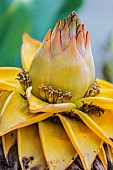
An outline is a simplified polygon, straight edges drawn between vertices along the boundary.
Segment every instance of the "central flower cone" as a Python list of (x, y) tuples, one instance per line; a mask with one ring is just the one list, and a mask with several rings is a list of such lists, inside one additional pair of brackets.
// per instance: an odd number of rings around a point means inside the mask
[(89, 33), (85, 31), (85, 27), (81, 23), (75, 12), (72, 12), (67, 19), (62, 20), (57, 23), (53, 31), (49, 30), (42, 44), (25, 33), (23, 35), (23, 42), (21, 50), (22, 68), (8, 67), (0, 67), (0, 134), (2, 141), (4, 155), (4, 159), (0, 157), (0, 165), (2, 161), (7, 169), (24, 170), (69, 170), (73, 169), (86, 170), (98, 170), (98, 166), (102, 170), (110, 170), (110, 159), (113, 163), (113, 84), (95, 78), (95, 71), (93, 59), (91, 51), (90, 37)]
[(32, 82), (32, 87), (33, 87), (32, 91), (35, 96), (39, 98), (40, 98), (39, 89), (39, 85), (40, 87), (43, 83), (47, 86), (52, 86), (54, 89), (61, 88), (62, 91), (65, 92), (67, 91), (72, 93), (73, 96), (71, 100), (73, 102), (83, 97), (87, 91), (89, 87), (93, 84), (95, 77), (95, 71), (94, 64), (91, 51), (90, 42), (90, 37), (88, 32), (86, 32), (84, 25), (82, 25), (79, 19), (75, 13), (74, 11), (67, 19), (62, 20), (57, 23), (53, 31), (49, 30), (39, 50), (35, 56), (31, 65), (29, 72), (30, 78)]

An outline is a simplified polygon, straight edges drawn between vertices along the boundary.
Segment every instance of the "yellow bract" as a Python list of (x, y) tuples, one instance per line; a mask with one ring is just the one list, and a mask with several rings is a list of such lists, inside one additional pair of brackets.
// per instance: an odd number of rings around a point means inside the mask
[[(8, 161), (12, 147), (16, 147), (18, 150), (18, 157), (22, 170), (26, 169), (30, 170), (36, 168), (42, 170), (47, 168), (50, 170), (63, 170), (68, 168), (79, 155), (84, 170), (91, 170), (93, 163), (97, 156), (99, 157), (103, 166), (107, 170), (107, 159), (103, 144), (106, 143), (107, 145), (109, 157), (113, 162), (113, 85), (103, 80), (96, 79), (97, 83), (101, 86), (100, 93), (94, 97), (84, 97), (87, 91), (93, 84), (95, 77), (95, 71), (93, 59), (91, 51), (90, 37), (88, 32), (85, 31), (85, 27), (81, 23), (77, 16), (73, 11), (66, 20), (62, 20), (57, 23), (53, 31), (49, 30), (42, 44), (38, 41), (35, 40), (25, 33), (23, 36), (23, 42), (21, 50), (22, 68), (23, 66), (24, 71), (29, 71), (28, 74), (29, 86), (26, 91), (21, 85), (21, 79), (24, 83), (26, 77), (22, 74), (20, 79), (20, 84), (17, 78), (17, 74), (23, 71), (22, 69), (14, 67), (4, 67), (0, 68), (0, 136), (2, 136), (3, 149), (6, 160)], [(68, 103), (55, 103), (54, 98), (53, 99), (53, 103), (48, 103), (45, 95), (45, 101), (42, 101), (39, 91), (39, 86), (43, 84), (47, 85), (44, 87), (52, 86), (52, 90), (56, 90), (61, 96), (66, 94), (66, 91), (71, 92), (73, 95), (72, 100)], [(88, 107), (93, 106), (97, 107), (100, 110), (96, 111), (95, 110), (91, 111), (83, 110), (84, 104), (87, 104)], [(61, 88), (60, 93), (57, 89)], [(104, 111), (101, 114), (101, 109)]]
[(72, 103), (68, 103), (54, 104), (49, 104), (45, 102), (44, 102), (41, 100), (32, 95), (31, 91), (32, 89), (32, 87), (29, 87), (26, 92), (27, 97), (29, 105), (29, 110), (31, 113), (44, 112), (55, 113), (67, 111), (72, 109), (76, 108), (76, 105)]
[[(43, 84), (48, 85), (52, 85), (53, 89), (61, 88), (63, 92), (67, 91), (72, 92), (73, 96), (71, 101), (74, 102), (78, 99), (82, 98), (85, 94), (90, 86), (93, 84), (95, 77), (95, 71), (93, 59), (91, 51), (90, 38), (88, 32), (87, 34), (78, 20), (78, 16), (74, 15), (75, 19), (72, 17), (70, 22), (67, 21), (69, 20), (63, 20), (57, 24), (53, 31), (49, 30), (39, 50), (35, 56), (29, 70), (29, 74), (32, 82), (32, 88), (33, 86), (32, 92), (36, 97), (40, 98), (39, 89), (37, 88)], [(84, 35), (85, 37), (87, 41), (84, 40)], [(65, 48), (63, 47), (66, 46)]]
[(54, 169), (58, 170), (65, 169), (68, 165), (70, 160), (76, 155), (76, 151), (73, 146), (66, 133), (65, 132), (65, 131), (61, 125), (45, 120), (46, 121), (40, 122), (39, 123), (39, 131), (41, 139), (41, 141), (43, 149), (47, 163), (49, 168), (53, 170)]
[(11, 91), (16, 90), (21, 94), (24, 95), (25, 93), (22, 88), (19, 82), (16, 80), (17, 76), (18, 73), (22, 71), (21, 70), (20, 68), (8, 67), (4, 68), (6, 67), (1, 67), (0, 70), (0, 89), (5, 90)]
[(94, 134), (86, 125), (80, 122), (74, 121), (76, 120), (71, 120), (68, 118), (62, 117), (64, 116), (59, 115), (60, 118), (65, 130), (69, 137), (73, 145), (77, 151), (80, 157), (82, 162), (85, 169), (91, 169), (92, 164), (101, 147), (103, 142), (102, 141), (99, 137)]
[[(38, 89), (41, 84), (47, 84), (48, 86), (50, 74), (51, 68), (50, 69), (51, 64), (51, 60), (50, 56), (51, 58), (50, 49), (50, 37), (51, 31), (48, 31), (48, 32), (45, 38), (43, 43), (42, 43), (41, 47), (35, 56), (30, 67), (29, 73), (32, 83), (33, 89), (32, 91), (35, 96), (39, 98), (40, 97), (39, 93), (39, 89)], [(38, 71), (37, 69), (38, 67)]]
[[(41, 42), (36, 40), (31, 37), (26, 33), (24, 33), (23, 36), (23, 43), (21, 49), (21, 54), (22, 66), (25, 70), (29, 70), (31, 63), (34, 57), (34, 56), (40, 47), (41, 46)], [(26, 61), (26, 57), (27, 55), (27, 59)]]
[(26, 165), (27, 164), (23, 164), (25, 158), (26, 159), (28, 160), (27, 168), (28, 167), (27, 169), (29, 170), (33, 167), (39, 169), (37, 168), (45, 169), (47, 166), (44, 156), (42, 148), (42, 145), (40, 139), (38, 130), (38, 126), (35, 124), (30, 126), (28, 126), (20, 129), (19, 128), (17, 132), (18, 142), (18, 151), (20, 163), (22, 167), (23, 170), (25, 169)]
[(107, 170), (107, 160), (104, 148), (102, 146), (101, 149), (99, 153), (98, 154), (99, 157), (105, 169), (106, 170)]

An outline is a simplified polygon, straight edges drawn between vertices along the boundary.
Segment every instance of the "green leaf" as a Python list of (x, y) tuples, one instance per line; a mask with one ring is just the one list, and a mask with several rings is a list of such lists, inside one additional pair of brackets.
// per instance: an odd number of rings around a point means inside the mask
[(83, 1), (84, 0), (55, 0), (53, 3), (53, 0), (46, 0), (48, 1), (42, 0), (1, 0), (0, 3), (2, 4), (0, 4), (2, 8), (0, 8), (0, 66), (20, 66), (21, 68), (20, 55), (20, 51), (22, 38), (22, 34), (25, 32), (29, 33), (33, 37), (42, 41), (48, 29), (53, 28), (55, 24), (59, 19), (66, 18), (71, 11), (76, 10), (79, 8)]
[[(2, 16), (0, 16), (0, 43), (0, 65), (3, 66), (11, 66), (13, 65), (18, 66), (21, 64), (17, 62), (21, 59), (19, 59), (20, 58), (18, 54), (20, 54), (21, 41), (23, 32), (31, 32), (32, 19), (30, 13), (31, 13), (31, 9), (29, 8), (29, 4), (27, 5), (21, 0), (15, 1), (11, 3), (11, 4), (6, 10)], [(17, 57), (18, 55), (18, 58)]]

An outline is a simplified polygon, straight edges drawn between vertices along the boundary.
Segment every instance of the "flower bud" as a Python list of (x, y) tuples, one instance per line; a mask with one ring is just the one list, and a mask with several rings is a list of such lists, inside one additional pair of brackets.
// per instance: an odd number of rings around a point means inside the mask
[(90, 86), (93, 82), (95, 78), (95, 71), (93, 59), (91, 51), (90, 38), (89, 33), (85, 31), (85, 29), (84, 25), (82, 25), (80, 20), (75, 13), (76, 12), (72, 12), (68, 17), (67, 19), (62, 20), (57, 23), (53, 31), (49, 30), (42, 44), (42, 45), (34, 58), (29, 71), (29, 75), (32, 82), (33, 89), (32, 91), (35, 96), (39, 98), (40, 98), (39, 90), (39, 86), (41, 86), (41, 84), (45, 84), (47, 86), (51, 86), (55, 89), (61, 88), (64, 93), (67, 91), (71, 93), (72, 93), (73, 97), (72, 96), (71, 102), (73, 102), (83, 97), (87, 91)]

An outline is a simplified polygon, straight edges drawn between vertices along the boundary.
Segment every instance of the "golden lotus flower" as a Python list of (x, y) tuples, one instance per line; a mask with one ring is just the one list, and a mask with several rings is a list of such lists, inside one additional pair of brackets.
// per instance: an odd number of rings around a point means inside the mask
[(103, 144), (106, 144), (111, 162), (113, 159), (113, 85), (103, 80), (95, 79), (95, 70), (91, 51), (90, 36), (81, 23), (75, 12), (72, 12), (67, 19), (62, 20), (57, 23), (53, 31), (49, 31), (44, 39), (43, 43), (33, 39), (25, 33), (23, 36), (23, 42), (21, 50), (22, 68), (6, 67), (0, 67), (0, 135), (2, 138), (3, 149), (5, 157), (9, 166), (19, 170), (19, 161), (22, 170), (34, 170), (38, 169), (42, 170), (46, 169), (55, 170), (60, 170), (69, 169), (73, 161), (76, 165), (76, 161), (79, 157), (79, 165), (82, 169), (89, 170), (93, 169), (95, 160), (99, 161), (104, 169), (108, 169), (107, 159)]
[[(57, 23), (56, 26), (53, 31), (49, 30), (40, 48), (34, 58), (29, 71), (29, 75), (31, 79), (33, 88), (32, 90), (33, 94), (39, 98), (40, 98), (39, 90), (38, 88), (41, 84), (52, 85), (53, 89), (61, 88), (63, 92), (67, 91), (72, 92), (73, 96), (71, 101), (73, 102), (83, 97), (85, 94), (90, 85), (94, 82), (95, 76), (95, 69), (90, 46), (90, 42), (89, 33), (85, 31), (85, 27), (81, 23), (76, 14), (72, 14), (66, 19), (68, 20), (62, 20)], [(43, 77), (42, 75), (43, 72)]]

